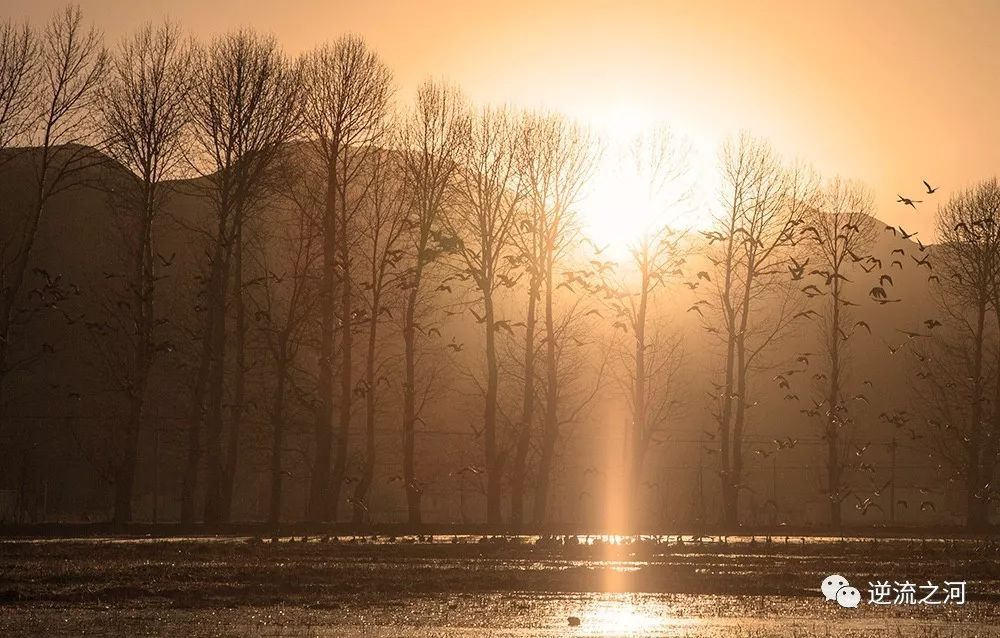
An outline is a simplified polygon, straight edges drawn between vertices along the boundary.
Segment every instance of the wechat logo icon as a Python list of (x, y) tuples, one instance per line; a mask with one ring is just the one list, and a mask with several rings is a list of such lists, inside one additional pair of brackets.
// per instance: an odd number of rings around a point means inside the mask
[(861, 595), (858, 589), (850, 585), (846, 578), (839, 575), (830, 575), (824, 579), (821, 585), (821, 590), (826, 600), (831, 601), (835, 601), (841, 606), (847, 608), (857, 608), (861, 600)]

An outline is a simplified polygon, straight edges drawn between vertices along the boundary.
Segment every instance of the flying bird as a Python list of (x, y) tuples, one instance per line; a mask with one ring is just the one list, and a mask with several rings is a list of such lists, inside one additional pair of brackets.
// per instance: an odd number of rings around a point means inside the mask
[(807, 258), (804, 262), (800, 263), (792, 256), (791, 259), (793, 266), (788, 266), (789, 271), (791, 271), (794, 276), (797, 272), (797, 278), (801, 278), (803, 272), (805, 268), (809, 263), (810, 260)]
[(916, 209), (915, 204), (919, 203), (923, 203), (922, 200), (914, 200), (897, 194), (898, 198), (897, 203), (901, 203), (905, 205), (905, 206), (909, 206)]
[(938, 187), (933, 187), (925, 180), (923, 180), (923, 184), (925, 185), (927, 194), (934, 194), (938, 189)]

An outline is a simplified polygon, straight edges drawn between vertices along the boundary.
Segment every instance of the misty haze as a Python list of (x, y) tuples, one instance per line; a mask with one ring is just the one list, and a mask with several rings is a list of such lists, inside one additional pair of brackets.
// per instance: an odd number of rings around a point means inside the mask
[(698, 7), (652, 2), (453, 3), (449, 1), (153, 8), (106, 0), (76, 5), (14, 3), (0, 11), (0, 539), (0, 632), (5, 635), (584, 636), (1000, 636), (1000, 488), (1000, 198), (996, 70), (1000, 57), (990, 29), (1000, 18), (994, 4), (737, 3)]

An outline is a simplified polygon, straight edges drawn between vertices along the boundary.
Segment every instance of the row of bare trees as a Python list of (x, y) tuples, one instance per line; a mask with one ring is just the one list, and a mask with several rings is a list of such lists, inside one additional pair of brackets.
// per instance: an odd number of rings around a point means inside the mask
[[(459, 301), (482, 323), (485, 348), (483, 391), (483, 440), (489, 521), (501, 521), (501, 486), (510, 447), (518, 447), (516, 466), (523, 477), (534, 420), (535, 389), (543, 369), (546, 404), (541, 473), (550, 474), (558, 436), (560, 327), (552, 275), (580, 231), (572, 212), (595, 160), (589, 133), (556, 115), (517, 113), (509, 109), (473, 110), (455, 88), (431, 81), (420, 87), (413, 107), (395, 113), (391, 72), (360, 38), (349, 35), (293, 61), (283, 55), (274, 39), (246, 31), (232, 32), (203, 45), (187, 40), (176, 25), (146, 26), (109, 54), (75, 7), (56, 15), (43, 33), (7, 24), (2, 35), (4, 159), (17, 147), (39, 146), (37, 195), (4, 247), (2, 370), (10, 371), (9, 346), (16, 337), (13, 321), (46, 202), (108, 156), (124, 169), (103, 181), (120, 228), (126, 272), (110, 274), (100, 304), (111, 320), (86, 323), (99, 345), (101, 372), (127, 405), (127, 414), (113, 425), (106, 474), (115, 487), (115, 520), (130, 520), (141, 427), (148, 416), (150, 378), (163, 352), (182, 357), (188, 386), (187, 451), (180, 496), (182, 521), (194, 521), (200, 491), (207, 523), (229, 519), (256, 350), (261, 338), (271, 356), (272, 520), (280, 516), (288, 411), (297, 400), (314, 412), (309, 520), (336, 520), (351, 457), (350, 430), (358, 396), (364, 397), (364, 458), (362, 474), (349, 499), (355, 520), (365, 520), (376, 464), (375, 430), (393, 356), (401, 354), (403, 484), (411, 522), (420, 523), (421, 480), (417, 476), (417, 430), (435, 373), (421, 370), (421, 359), (449, 281), (468, 282), (472, 297)], [(526, 303), (533, 309), (544, 292), (542, 342), (536, 336), (537, 313), (532, 309), (526, 352), (522, 422), (509, 442), (501, 429), (499, 332), (512, 333), (509, 319), (498, 318), (498, 292), (511, 290), (526, 272), (531, 280)], [(193, 287), (195, 320), (183, 326), (164, 300), (160, 282), (173, 271), (176, 254), (164, 256), (166, 226), (173, 224), (191, 236), (198, 247)], [(202, 204), (196, 214), (165, 214), (173, 199), (194, 194)], [(402, 348), (395, 349), (379, 332), (397, 307)], [(544, 517), (545, 489), (540, 488), (535, 514)], [(539, 343), (546, 343), (544, 366), (534, 364)], [(303, 352), (315, 347), (317, 364), (312, 370)], [(359, 352), (358, 333), (368, 336)]]
[[(665, 443), (682, 408), (684, 350), (675, 292), (689, 287), (702, 329), (717, 342), (714, 401), (723, 523), (737, 526), (747, 479), (747, 435), (758, 400), (757, 380), (783, 363), (772, 358), (810, 320), (819, 327), (809, 409), (826, 448), (825, 487), (832, 525), (841, 525), (842, 504), (855, 487), (849, 477), (858, 418), (849, 362), (851, 337), (869, 324), (855, 315), (865, 294), (854, 278), (873, 256), (876, 232), (871, 195), (858, 183), (819, 180), (808, 168), (784, 162), (766, 143), (747, 134), (729, 141), (719, 153), (719, 195), (709, 230), (677, 229), (677, 210), (693, 206), (684, 145), (666, 130), (650, 131), (616, 157), (623, 204), (642, 222), (619, 262), (585, 236), (580, 208), (607, 152), (592, 131), (557, 114), (469, 105), (455, 86), (428, 80), (397, 109), (391, 71), (361, 38), (347, 35), (292, 61), (272, 38), (243, 29), (197, 44), (173, 24), (143, 27), (109, 53), (76, 8), (67, 8), (41, 31), (6, 23), (0, 32), (0, 170), (31, 149), (32, 193), (13, 203), (0, 247), (0, 429), (13, 399), (10, 375), (41, 360), (18, 345), (30, 341), (32, 313), (63, 298), (67, 283), (46, 273), (41, 289), (27, 290), (34, 246), (51, 199), (75, 186), (100, 187), (117, 222), (120, 272), (106, 273), (84, 324), (97, 352), (95, 364), (117, 403), (101, 452), (103, 473), (114, 487), (115, 521), (130, 521), (142, 432), (173, 367), (186, 391), (180, 516), (183, 521), (229, 521), (246, 451), (268, 450), (271, 522), (279, 522), (293, 453), (308, 467), (308, 521), (340, 520), (345, 502), (355, 523), (367, 523), (381, 451), (376, 434), (390, 420), (397, 431), (408, 522), (420, 524), (425, 486), (418, 436), (429, 402), (441, 395), (442, 358), (465, 350), (455, 337), (443, 344), (441, 330), (448, 316), (472, 317), (480, 350), (463, 359), (462, 371), (476, 391), (475, 438), (483, 461), (455, 471), (481, 478), (488, 524), (525, 523), (545, 524), (566, 431), (598, 398), (609, 367), (627, 407), (623, 454), (625, 511), (635, 513), (651, 446)], [(986, 521), (995, 464), (1000, 382), (990, 378), (991, 311), (999, 329), (997, 267), (995, 184), (988, 182), (941, 208), (941, 293), (961, 339), (927, 341), (964, 366), (961, 383), (935, 385), (933, 408), (945, 413), (967, 485), (970, 522)], [(309, 422), (306, 450), (292, 449), (302, 422)], [(360, 450), (354, 447), (356, 419), (361, 421)], [(891, 302), (873, 288), (870, 303)]]

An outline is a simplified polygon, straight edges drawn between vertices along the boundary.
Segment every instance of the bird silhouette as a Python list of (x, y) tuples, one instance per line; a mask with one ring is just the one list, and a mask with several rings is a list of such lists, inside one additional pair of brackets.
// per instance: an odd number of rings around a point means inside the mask
[(925, 185), (927, 194), (934, 194), (938, 189), (938, 187), (933, 187), (925, 180), (923, 180), (923, 184)]
[(799, 280), (803, 278), (805, 268), (809, 262), (808, 258), (804, 262), (800, 263), (793, 257), (791, 259), (793, 265), (787, 267), (794, 280)]

